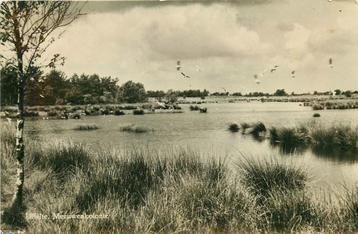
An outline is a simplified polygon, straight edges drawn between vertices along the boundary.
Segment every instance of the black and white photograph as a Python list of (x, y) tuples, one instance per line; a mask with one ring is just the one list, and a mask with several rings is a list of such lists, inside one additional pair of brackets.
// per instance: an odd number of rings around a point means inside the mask
[(61, 0), (39, 1), (0, 0), (0, 150), (1, 160), (0, 234), (37, 233), (255, 233), (358, 233), (358, 0), (230, 0), (68, 1)]

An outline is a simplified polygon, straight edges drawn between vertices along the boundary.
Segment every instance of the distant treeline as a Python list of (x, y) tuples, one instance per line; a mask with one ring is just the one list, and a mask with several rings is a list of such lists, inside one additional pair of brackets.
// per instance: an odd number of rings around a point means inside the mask
[[(209, 95), (211, 93), (205, 89), (202, 91), (198, 89), (199, 90), (192, 90), (176, 91), (171, 91), (173, 90), (169, 91), (173, 93), (178, 97), (205, 97)], [(161, 90), (156, 90), (158, 91), (147, 91), (147, 95), (148, 97), (159, 98), (164, 98), (167, 94), (169, 92), (165, 92)]]
[[(97, 74), (89, 75), (84, 74), (80, 75), (75, 74), (68, 78), (64, 73), (56, 70), (53, 70), (46, 75), (39, 71), (30, 79), (27, 82), (25, 90), (25, 104), (30, 106), (39, 105), (88, 104), (98, 104), (126, 102), (132, 103), (137, 102), (142, 102), (146, 100), (146, 92), (142, 84), (129, 81), (121, 86), (118, 85), (118, 79), (109, 77), (99, 77)], [(16, 70), (11, 68), (3, 68), (1, 71), (1, 105), (14, 105), (17, 101), (17, 97)]]
[[(143, 84), (128, 81), (122, 85), (118, 85), (118, 79), (110, 77), (101, 77), (96, 74), (88, 75), (84, 74), (80, 75), (75, 74), (68, 78), (63, 72), (57, 70), (53, 70), (46, 74), (39, 70), (35, 69), (32, 78), (27, 81), (25, 92), (26, 94), (25, 101), (27, 106), (44, 105), (55, 105), (72, 104), (76, 105), (91, 104), (128, 103), (146, 102), (149, 98), (154, 98), (171, 103), (176, 102), (178, 97), (186, 98), (187, 97), (199, 97), (203, 99), (208, 96), (262, 97), (267, 96), (289, 96), (289, 94), (283, 89), (278, 89), (273, 94), (260, 92), (252, 92), (245, 94), (238, 92), (231, 93), (227, 92), (217, 92), (211, 93), (207, 90), (189, 90), (179, 91), (169, 90), (165, 92), (161, 90), (153, 91), (146, 91)], [(15, 68), (9, 67), (1, 69), (0, 83), (1, 85), (1, 105), (15, 105), (17, 102), (17, 85), (16, 81), (17, 73)], [(319, 92), (315, 91), (312, 95), (344, 95), (349, 97), (353, 94), (358, 94), (358, 91), (342, 91), (337, 89), (333, 92)], [(299, 94), (291, 93), (290, 95), (297, 96), (311, 94), (309, 93)]]

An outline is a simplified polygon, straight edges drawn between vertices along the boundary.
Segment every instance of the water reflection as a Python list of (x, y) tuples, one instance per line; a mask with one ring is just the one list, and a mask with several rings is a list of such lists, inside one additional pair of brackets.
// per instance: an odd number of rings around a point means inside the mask
[(312, 153), (316, 156), (320, 158), (336, 162), (353, 163), (358, 162), (358, 152), (357, 150), (351, 151), (347, 151), (339, 149), (322, 149), (318, 147), (313, 147), (312, 149)]

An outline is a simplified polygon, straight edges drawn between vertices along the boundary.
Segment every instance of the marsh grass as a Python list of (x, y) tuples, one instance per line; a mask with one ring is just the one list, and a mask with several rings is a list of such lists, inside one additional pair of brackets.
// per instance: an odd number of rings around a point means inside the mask
[(15, 185), (14, 187), (15, 180), (14, 176), (16, 175), (16, 170), (15, 165), (16, 161), (15, 146), (15, 136), (13, 128), (16, 128), (13, 125), (5, 123), (1, 123), (0, 128), (0, 145), (1, 167), (0, 173), (1, 179), (1, 202), (5, 207), (12, 197), (15, 190)]
[(120, 116), (121, 115), (125, 115), (125, 112), (121, 110), (117, 109), (115, 110), (114, 111), (114, 115)]
[(310, 199), (306, 193), (302, 191), (289, 191), (281, 189), (276, 189), (269, 194), (269, 197), (266, 201), (263, 207), (264, 213), (264, 217), (265, 221), (268, 225), (263, 229), (270, 230), (278, 231), (287, 230), (299, 230), (304, 231), (306, 227), (310, 227), (315, 229), (319, 229), (322, 225), (324, 214), (315, 205)]
[[(68, 214), (105, 214), (109, 216), (101, 219), (28, 219), (27, 233), (97, 233), (200, 232), (204, 233), (271, 232), (295, 232), (316, 231), (336, 233), (341, 232), (358, 232), (357, 217), (357, 190), (343, 195), (335, 209), (330, 202), (313, 203), (306, 191), (306, 184), (309, 180), (306, 172), (302, 168), (273, 161), (259, 162), (247, 160), (239, 163), (239, 174), (233, 173), (224, 161), (209, 157), (187, 149), (164, 152), (140, 148), (116, 151), (101, 149), (93, 151), (85, 146), (67, 142), (45, 144), (28, 141), (27, 148), (25, 191), (28, 213), (42, 214), (51, 217), (53, 213)], [(12, 141), (1, 138), (1, 144), (5, 144), (6, 151), (1, 150), (2, 162), (1, 175), (10, 179), (9, 186), (13, 185), (13, 169)], [(0, 197), (5, 200), (1, 205), (8, 205), (8, 198), (2, 188)], [(7, 189), (10, 195), (14, 191)], [(5, 160), (8, 165), (3, 168)], [(324, 199), (318, 194), (319, 199)]]
[(135, 109), (134, 111), (133, 109), (133, 114), (136, 115), (144, 115), (145, 114), (143, 109)]
[(80, 144), (76, 144), (69, 142), (58, 142), (54, 144), (49, 147), (43, 147), (39, 146), (30, 153), (31, 166), (32, 165), (41, 169), (51, 169), (53, 172), (61, 177), (71, 175), (76, 169), (87, 170), (91, 164), (91, 159), (92, 159), (90, 150), (84, 146)]
[(252, 130), (251, 128), (250, 134), (251, 134), (255, 137), (264, 136), (261, 134), (265, 134), (267, 130), (265, 125), (261, 122), (257, 122), (252, 125)]
[(265, 125), (261, 122), (251, 123), (247, 123), (245, 122), (240, 124), (241, 126), (242, 134), (249, 134), (253, 136), (256, 140), (261, 140), (265, 137), (266, 133), (267, 130)]
[(132, 133), (145, 133), (149, 132), (154, 131), (153, 129), (146, 127), (142, 126), (138, 126), (134, 124), (129, 125), (120, 127), (120, 131)]
[(346, 189), (346, 191), (341, 201), (342, 201), (341, 208), (338, 213), (338, 217), (339, 217), (341, 221), (345, 222), (348, 226), (346, 228), (350, 231), (358, 230), (358, 186), (357, 186), (352, 190)]
[(245, 122), (244, 122), (239, 125), (241, 125), (242, 133), (246, 133), (246, 131), (249, 127), (250, 129), (250, 124)]
[(199, 111), (200, 109), (200, 107), (196, 105), (195, 106), (191, 105), (189, 107), (190, 111)]
[(239, 125), (235, 123), (230, 123), (232, 124), (229, 124), (228, 130), (231, 132), (238, 132), (240, 129)]
[(308, 135), (308, 129), (304, 128), (305, 127), (289, 128), (284, 127), (280, 128), (273, 127), (269, 129), (270, 137), (270, 141), (271, 145), (275, 146), (279, 146), (282, 152), (287, 153), (292, 153), (303, 150), (307, 147), (310, 142), (310, 138)]
[(84, 131), (96, 130), (100, 128), (95, 124), (81, 124), (77, 126), (73, 129), (75, 130)]
[(111, 164), (105, 164), (100, 161), (96, 161), (93, 166), (87, 173), (88, 182), (84, 184), (80, 194), (77, 195), (76, 199), (76, 203), (81, 212), (89, 210), (99, 199), (104, 198), (107, 194), (111, 194), (117, 198), (121, 203), (129, 205), (131, 208), (135, 208), (144, 202), (146, 195), (154, 185), (154, 178), (150, 167), (143, 157), (136, 156), (128, 160), (121, 160), (111, 159)]
[(326, 128), (322, 128), (320, 125), (311, 130), (311, 135), (313, 148), (317, 150), (326, 151), (330, 151), (334, 150), (339, 151), (354, 151), (354, 152), (358, 151), (358, 130), (356, 127), (355, 129), (349, 126), (341, 125), (333, 126)]
[(307, 123), (307, 124), (289, 128), (285, 127), (271, 127), (269, 131), (270, 135), (270, 143), (274, 146), (279, 146), (283, 153), (288, 153), (301, 152), (310, 147), (315, 154), (329, 157), (336, 156), (344, 158), (358, 159), (357, 157), (358, 149), (358, 129), (347, 125), (335, 125), (328, 127), (323, 126), (322, 124), (312, 123), (313, 124)]
[(247, 159), (243, 159), (238, 165), (238, 169), (240, 170), (242, 176), (241, 179), (242, 183), (246, 186), (251, 193), (256, 196), (261, 200), (265, 200), (273, 191), (280, 190), (286, 191), (297, 190), (302, 190), (305, 186), (308, 181), (308, 176), (305, 171), (300, 168), (296, 168), (283, 163), (278, 162), (276, 159), (261, 161), (251, 160)]

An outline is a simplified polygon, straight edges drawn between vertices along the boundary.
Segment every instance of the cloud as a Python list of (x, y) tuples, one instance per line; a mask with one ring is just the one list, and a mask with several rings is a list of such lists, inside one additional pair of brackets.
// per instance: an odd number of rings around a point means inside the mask
[(208, 8), (197, 5), (188, 9), (184, 8), (180, 9), (168, 8), (159, 17), (153, 16), (152, 21), (143, 25), (144, 31), (144, 37), (153, 57), (157, 59), (163, 57), (166, 59), (172, 59), (181, 58), (190, 59), (214, 57), (221, 57), (250, 56), (259, 54), (268, 49), (268, 45), (264, 44), (257, 33), (239, 24), (235, 20), (235, 16), (234, 11), (228, 11), (226, 7), (217, 6), (212, 8)]
[[(74, 55), (78, 61), (96, 57), (109, 63), (125, 59), (148, 59), (152, 60), (183, 59), (194, 59), (214, 57), (242, 57), (262, 54), (270, 47), (261, 41), (257, 33), (241, 25), (236, 22), (236, 11), (223, 6), (218, 5), (207, 7), (198, 4), (187, 7), (176, 7), (172, 6), (149, 10), (140, 8), (120, 14), (111, 13), (101, 14), (91, 14), (69, 29), (64, 38), (57, 45), (66, 49), (66, 54)], [(77, 51), (71, 51), (74, 46)], [(146, 20), (140, 20), (145, 16)]]
[(246, 5), (253, 5), (268, 4), (275, 0), (233, 0), (229, 1), (225, 0), (193, 0), (168, 0), (162, 1), (156, 0), (142, 1), (138, 1), (134, 0), (134, 1), (128, 0), (130, 1), (89, 1), (85, 6), (84, 10), (91, 13), (119, 12), (123, 12), (137, 8), (157, 8), (171, 6), (182, 6), (194, 4), (199, 4), (205, 6), (209, 6), (213, 4), (218, 4), (223, 3), (231, 6)]
[(285, 44), (285, 48), (292, 51), (297, 52), (302, 52), (306, 50), (307, 48), (307, 43), (309, 39), (311, 32), (303, 26), (299, 24), (295, 23), (292, 30), (288, 31), (284, 36), (286, 42)]

